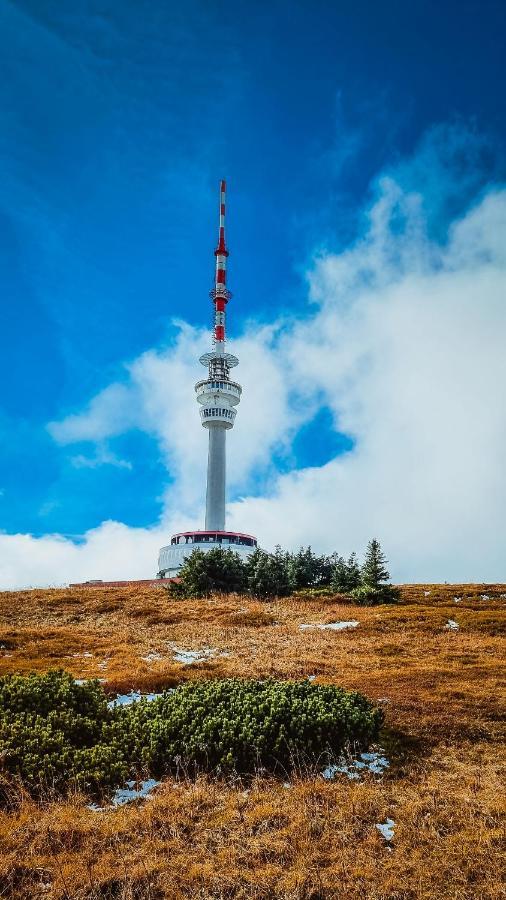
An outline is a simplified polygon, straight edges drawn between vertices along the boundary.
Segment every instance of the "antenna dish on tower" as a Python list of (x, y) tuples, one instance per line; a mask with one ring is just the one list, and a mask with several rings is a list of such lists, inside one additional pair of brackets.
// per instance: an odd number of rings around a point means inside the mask
[(205, 366), (209, 366), (213, 361), (218, 359), (223, 360), (231, 369), (239, 364), (238, 358), (232, 354), (226, 353), (220, 354), (212, 351), (204, 354), (198, 359), (200, 363)]

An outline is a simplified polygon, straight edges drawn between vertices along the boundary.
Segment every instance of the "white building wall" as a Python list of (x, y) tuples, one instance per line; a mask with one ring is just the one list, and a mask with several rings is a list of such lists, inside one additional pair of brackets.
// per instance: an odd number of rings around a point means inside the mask
[(185, 559), (196, 549), (206, 552), (219, 547), (225, 550), (229, 549), (236, 553), (245, 561), (256, 548), (255, 546), (250, 546), (230, 543), (224, 538), (222, 542), (205, 542), (182, 544), (171, 544), (161, 548), (159, 553), (158, 566), (159, 572), (164, 572), (166, 577), (176, 577)]

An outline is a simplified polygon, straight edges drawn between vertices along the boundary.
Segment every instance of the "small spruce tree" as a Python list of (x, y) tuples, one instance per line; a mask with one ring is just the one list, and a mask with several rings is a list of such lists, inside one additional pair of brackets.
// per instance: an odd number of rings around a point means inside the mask
[(334, 565), (332, 574), (331, 585), (333, 591), (340, 592), (346, 592), (348, 589), (347, 568), (345, 559), (341, 556), (337, 556)]
[(368, 544), (363, 565), (361, 571), (361, 583), (372, 588), (379, 588), (390, 580), (390, 575), (386, 567), (388, 562), (382, 550), (378, 540), (372, 539)]
[(382, 603), (395, 602), (399, 595), (398, 589), (389, 583), (390, 575), (387, 569), (388, 562), (377, 539), (372, 539), (368, 544), (363, 565), (360, 571), (360, 583), (352, 592), (355, 599), (364, 604), (371, 605)]
[(346, 564), (349, 589), (351, 590), (359, 586), (361, 579), (361, 572), (356, 553), (352, 552)]
[(337, 556), (335, 553), (330, 556), (323, 555), (316, 558), (317, 566), (317, 575), (315, 583), (317, 586), (324, 587), (330, 586), (334, 567)]
[(360, 568), (357, 561), (356, 554), (352, 553), (346, 562), (342, 556), (337, 557), (334, 564), (331, 584), (334, 591), (347, 593), (360, 585), (361, 575)]
[(288, 568), (286, 555), (282, 553), (281, 548), (277, 547), (273, 555), (257, 548), (250, 556), (245, 564), (248, 590), (253, 595), (260, 598), (266, 598), (276, 596), (287, 596), (292, 589)]
[(285, 554), (288, 576), (293, 590), (315, 586), (321, 582), (321, 558), (316, 556), (313, 552), (310, 546), (306, 548), (302, 548), (295, 554)]

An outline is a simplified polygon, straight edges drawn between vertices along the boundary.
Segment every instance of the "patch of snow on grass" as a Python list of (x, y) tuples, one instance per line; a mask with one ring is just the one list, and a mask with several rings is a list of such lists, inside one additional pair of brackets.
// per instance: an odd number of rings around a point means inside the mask
[(462, 601), (462, 597), (454, 597), (454, 602), (456, 602), (457, 603)]
[(310, 682), (313, 682), (315, 680), (316, 676), (317, 675), (308, 675), (307, 678)]
[(175, 649), (173, 653), (174, 660), (185, 665), (189, 665), (197, 663), (209, 658), (213, 654), (209, 651), (190, 651)]
[(428, 591), (424, 591), (424, 595), (427, 596), (428, 596), (432, 593), (431, 592), (429, 589)]
[(331, 765), (326, 768), (322, 771), (322, 775), (325, 780), (333, 780), (337, 774), (344, 774), (351, 780), (358, 780), (361, 776), (357, 773), (352, 771), (349, 765), (344, 764), (342, 765)]
[(145, 656), (140, 657), (142, 661), (151, 662), (155, 661), (159, 661), (163, 659), (163, 656), (159, 652), (151, 651)]
[(490, 596), (486, 594), (482, 594), (480, 598), (486, 601), (490, 600)]
[(118, 695), (108, 702), (108, 707), (113, 708), (117, 706), (126, 706), (144, 699), (151, 701), (156, 699), (162, 696), (162, 693), (151, 693), (143, 694), (138, 691), (132, 691), (127, 694)]
[(459, 625), (456, 621), (449, 619), (451, 620), (448, 620), (446, 625), (445, 628), (449, 630), (453, 630), (454, 631), (459, 630)]
[(185, 650), (174, 647), (172, 651), (173, 657), (175, 661), (185, 665), (190, 665), (208, 660), (213, 657), (219, 656), (222, 657), (228, 657), (231, 655), (226, 651), (219, 652), (216, 648), (204, 648), (200, 650)]
[(354, 628), (358, 626), (360, 622), (354, 620), (322, 624), (318, 623), (306, 624), (300, 624), (298, 629), (305, 630), (311, 629), (328, 630), (336, 630), (338, 631), (350, 628)]
[(73, 659), (74, 658), (90, 658), (94, 655), (90, 652), (84, 652), (82, 653), (76, 653), (72, 654)]
[(385, 823), (379, 823), (375, 826), (387, 842), (388, 841), (392, 841), (394, 837), (394, 831), (395, 823), (393, 819), (387, 818)]
[(135, 800), (146, 798), (161, 782), (153, 779), (149, 779), (138, 783), (138, 788), (135, 781), (128, 781), (125, 788), (121, 788), (116, 790), (113, 795), (109, 806), (101, 807), (95, 804), (89, 804), (88, 808), (96, 812), (101, 812), (124, 805)]
[(374, 774), (383, 774), (384, 769), (389, 768), (389, 762), (386, 757), (383, 756), (376, 752), (371, 753), (362, 753), (359, 760), (355, 762), (355, 766), (360, 769), (366, 769)]
[(369, 772), (376, 775), (382, 775), (385, 769), (389, 767), (389, 760), (379, 752), (374, 752), (370, 753), (361, 753), (358, 759), (351, 760), (347, 760), (343, 757), (339, 760), (339, 764), (330, 765), (321, 773), (326, 780), (332, 780), (338, 774), (344, 774), (351, 780), (359, 780), (362, 773)]

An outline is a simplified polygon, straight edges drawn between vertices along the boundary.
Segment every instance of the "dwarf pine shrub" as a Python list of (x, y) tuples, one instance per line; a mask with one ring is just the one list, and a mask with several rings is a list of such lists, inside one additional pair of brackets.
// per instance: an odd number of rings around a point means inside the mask
[(120, 743), (111, 746), (108, 730), (111, 715), (104, 692), (98, 681), (77, 684), (71, 675), (62, 671), (51, 671), (43, 675), (32, 674), (27, 676), (9, 675), (0, 679), (0, 749), (4, 770), (20, 778), (26, 788), (35, 794), (50, 791), (64, 792), (72, 786), (91, 790), (114, 786), (127, 777), (129, 767)]
[(77, 686), (71, 676), (61, 671), (45, 675), (9, 676), (0, 679), (0, 747), (6, 772), (18, 777), (35, 796), (50, 789), (63, 793), (73, 785), (93, 794), (122, 784), (129, 775), (147, 774), (160, 775), (182, 768), (191, 773), (204, 770), (220, 773), (250, 773), (261, 767), (271, 772), (286, 771), (301, 763), (315, 765), (322, 757), (335, 755), (353, 746), (364, 748), (377, 736), (383, 713), (358, 693), (345, 691), (337, 687), (314, 685), (306, 681), (293, 682), (240, 680), (206, 680), (183, 684), (152, 702), (141, 701), (126, 707), (109, 707), (102, 686), (96, 681)]
[(400, 595), (399, 589), (393, 585), (388, 585), (372, 586), (363, 584), (352, 590), (350, 595), (357, 605), (370, 606), (384, 604), (390, 604), (398, 602)]
[(159, 774), (172, 768), (176, 758), (185, 766), (243, 773), (250, 772), (259, 766), (274, 771), (279, 768), (288, 769), (302, 760), (312, 763), (324, 753), (336, 753), (354, 744), (364, 746), (376, 737), (381, 721), (381, 712), (360, 694), (346, 691), (333, 686), (316, 686), (307, 681), (291, 682), (226, 679), (202, 681), (183, 684), (175, 691), (139, 710), (132, 709), (130, 726), (144, 733), (145, 746), (149, 748), (149, 759), (143, 757), (153, 772)]

